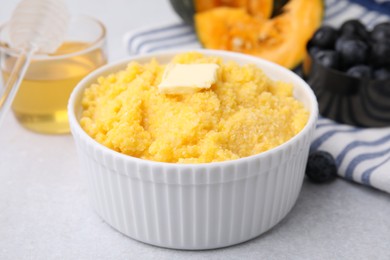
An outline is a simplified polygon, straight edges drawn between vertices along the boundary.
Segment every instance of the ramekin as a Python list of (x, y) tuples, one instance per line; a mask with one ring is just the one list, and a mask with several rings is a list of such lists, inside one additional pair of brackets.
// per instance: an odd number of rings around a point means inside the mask
[(115, 229), (132, 238), (150, 244), (168, 248), (198, 250), (230, 246), (258, 236), (274, 226), (285, 217), (295, 203), (301, 188), (310, 144), (317, 120), (318, 108), (316, 99), (311, 89), (302, 79), (292, 72), (276, 64), (254, 57), (230, 52), (209, 50), (196, 50), (206, 55), (223, 57), (224, 61), (234, 60), (240, 64), (251, 63), (257, 65), (272, 79), (290, 82), (294, 85), (294, 96), (303, 103), (310, 112), (308, 122), (302, 131), (285, 143), (271, 150), (245, 158), (222, 162), (198, 164), (179, 164), (155, 162), (132, 157), (114, 151), (100, 144), (90, 137), (80, 126), (79, 119), (82, 111), (81, 102), (84, 89), (96, 81), (97, 77), (121, 70), (131, 61), (146, 62), (153, 58), (162, 63), (168, 63), (173, 56), (183, 51), (171, 51), (131, 57), (123, 61), (107, 65), (90, 74), (79, 83), (71, 95), (68, 105), (69, 119), (72, 133), (76, 144), (82, 170), (86, 177), (90, 200), (97, 214)]

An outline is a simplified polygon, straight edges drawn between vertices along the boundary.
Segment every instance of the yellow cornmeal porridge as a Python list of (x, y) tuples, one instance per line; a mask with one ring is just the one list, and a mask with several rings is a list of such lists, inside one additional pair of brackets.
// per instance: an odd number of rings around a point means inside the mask
[(308, 121), (308, 112), (303, 105), (292, 97), (292, 85), (285, 83), (272, 81), (258, 68), (253, 65), (240, 66), (233, 62), (223, 63), (222, 59), (215, 57), (207, 57), (198, 53), (185, 53), (175, 57), (171, 62), (184, 64), (195, 63), (214, 63), (219, 65), (217, 81), (210, 89), (191, 94), (177, 95), (161, 94), (157, 88), (161, 80), (165, 65), (159, 64), (154, 60), (144, 66), (132, 61), (125, 70), (98, 79), (98, 83), (92, 85), (85, 90), (82, 103), (84, 109), (80, 124), (87, 133), (103, 145), (125, 154), (149, 160), (178, 163), (200, 163), (230, 160), (257, 154), (282, 144), (298, 133)]

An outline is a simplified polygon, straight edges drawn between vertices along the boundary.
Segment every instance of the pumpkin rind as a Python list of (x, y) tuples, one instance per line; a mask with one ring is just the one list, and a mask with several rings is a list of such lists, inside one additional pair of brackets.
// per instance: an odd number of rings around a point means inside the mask
[(288, 0), (273, 0), (273, 10), (272, 17), (273, 17), (282, 13), (283, 8), (288, 2)]
[(171, 5), (176, 13), (182, 18), (184, 22), (191, 24), (194, 22), (193, 19), (195, 12), (194, 0), (170, 0)]
[(206, 11), (214, 8), (223, 6), (227, 7), (242, 8), (246, 10), (250, 14), (255, 17), (262, 18), (268, 18), (272, 15), (273, 9), (273, 5), (274, 1), (281, 1), (279, 0), (170, 0), (171, 5), (177, 14), (187, 23), (193, 24), (193, 17), (196, 13)]
[(290, 0), (283, 8), (283, 12), (279, 15), (269, 20), (251, 16), (244, 9), (221, 7), (195, 14), (195, 27), (199, 40), (205, 48), (235, 51), (257, 56), (277, 63), (290, 69), (295, 67), (302, 61), (306, 54), (306, 44), (321, 23), (323, 15), (323, 0)]
[(229, 7), (240, 8), (244, 9), (251, 15), (255, 17), (262, 18), (268, 18), (271, 16), (273, 9), (273, 4), (274, 0), (216, 0), (193, 0), (195, 5), (195, 9), (196, 13), (206, 11), (218, 7)]

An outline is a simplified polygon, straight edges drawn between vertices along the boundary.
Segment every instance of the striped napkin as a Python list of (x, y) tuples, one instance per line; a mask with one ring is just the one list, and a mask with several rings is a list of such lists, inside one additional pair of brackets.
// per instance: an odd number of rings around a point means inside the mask
[[(336, 160), (339, 175), (346, 179), (390, 193), (390, 127), (365, 129), (336, 123), (332, 120), (320, 117), (314, 139), (310, 150), (324, 150), (330, 152)], [(125, 46), (129, 54), (133, 55), (171, 49), (181, 49), (185, 50), (201, 48), (193, 28), (183, 23), (170, 23), (141, 28), (128, 32), (124, 37)], [(370, 28), (377, 23), (389, 20), (390, 16), (390, 0), (325, 0), (326, 9), (324, 23), (337, 27), (345, 20), (358, 18)]]

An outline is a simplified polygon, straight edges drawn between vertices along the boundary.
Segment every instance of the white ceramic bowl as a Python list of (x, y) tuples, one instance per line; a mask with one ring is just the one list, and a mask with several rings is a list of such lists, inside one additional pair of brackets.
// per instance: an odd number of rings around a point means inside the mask
[(311, 139), (314, 131), (318, 112), (316, 98), (308, 85), (299, 77), (285, 68), (261, 59), (245, 55), (223, 51), (201, 50), (203, 54), (222, 57), (224, 61), (233, 60), (240, 64), (252, 63), (263, 69), (266, 74), (273, 79), (291, 82), (294, 86), (294, 96), (303, 103), (310, 112), (308, 123), (301, 132), (287, 142), (275, 148), (257, 155), (230, 161), (202, 164), (177, 164), (148, 161), (118, 153), (98, 143), (84, 132), (78, 121), (82, 110), (81, 101), (84, 89), (96, 81), (97, 77), (121, 70), (126, 67), (129, 61), (147, 62), (154, 57), (162, 63), (167, 63), (180, 51), (172, 51), (131, 57), (126, 60), (104, 66), (83, 79), (74, 90), (69, 100), (68, 109), (71, 130), (75, 140), (83, 172), (87, 177), (90, 199), (96, 212), (110, 225), (127, 236), (146, 243), (164, 247), (180, 249), (207, 249), (223, 247), (236, 244), (258, 236), (276, 225), (291, 209), (295, 203), (301, 188)]

